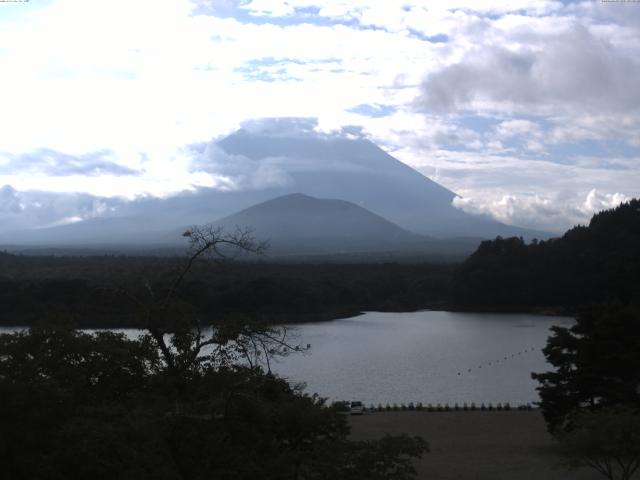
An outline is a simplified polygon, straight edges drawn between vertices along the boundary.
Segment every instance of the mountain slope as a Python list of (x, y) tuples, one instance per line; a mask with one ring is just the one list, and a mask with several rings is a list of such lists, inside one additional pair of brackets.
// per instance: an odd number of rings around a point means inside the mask
[(166, 231), (166, 225), (153, 217), (134, 216), (120, 217), (94, 218), (74, 223), (46, 228), (8, 232), (0, 235), (0, 244), (9, 245), (62, 246), (149, 245), (164, 244), (163, 235)]
[(393, 157), (368, 140), (334, 137), (306, 136), (298, 137), (261, 135), (241, 130), (218, 142), (218, 146), (231, 155), (246, 157), (259, 164), (270, 159), (289, 159), (278, 164), (290, 180), (290, 184), (279, 188), (279, 192), (295, 191), (322, 198), (338, 198), (352, 202), (384, 217), (409, 231), (439, 237), (471, 236), (489, 238), (499, 235), (548, 238), (548, 234), (505, 225), (485, 217), (470, 215), (452, 206), (452, 201), (456, 194), (426, 177)]
[(485, 217), (470, 215), (451, 206), (455, 194), (394, 158), (368, 140), (316, 134), (288, 134), (268, 135), (241, 130), (218, 142), (194, 146), (194, 168), (228, 180), (229, 186), (224, 189), (199, 188), (166, 198), (144, 196), (129, 202), (119, 202), (109, 218), (94, 218), (67, 225), (28, 231), (7, 232), (0, 235), (0, 245), (22, 244), (31, 245), (80, 245), (84, 246), (174, 244), (180, 240), (163, 238), (163, 233), (187, 224), (205, 224), (223, 218), (262, 202), (297, 192), (314, 197), (340, 199), (362, 207), (407, 231), (442, 239), (455, 237), (494, 238), (498, 235), (547, 238), (550, 234), (505, 225)]
[(257, 239), (267, 239), (270, 244), (269, 253), (338, 253), (342, 252), (422, 249), (428, 245), (428, 239), (409, 232), (381, 217), (348, 201), (331, 199), (319, 199), (301, 194), (290, 194), (258, 204), (215, 222), (228, 229), (249, 227)]

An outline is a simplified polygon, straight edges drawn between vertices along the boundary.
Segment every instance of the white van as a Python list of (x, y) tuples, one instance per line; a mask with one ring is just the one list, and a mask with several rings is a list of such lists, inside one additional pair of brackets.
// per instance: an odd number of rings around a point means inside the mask
[(362, 402), (358, 401), (352, 401), (350, 404), (350, 411), (351, 415), (362, 415), (364, 412), (364, 406)]

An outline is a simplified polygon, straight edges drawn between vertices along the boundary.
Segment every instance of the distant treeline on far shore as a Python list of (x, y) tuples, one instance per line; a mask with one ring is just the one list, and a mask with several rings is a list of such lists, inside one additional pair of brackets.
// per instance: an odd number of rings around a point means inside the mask
[[(498, 239), (483, 242), (476, 251), (462, 263), (283, 263), (251, 262), (199, 263), (177, 292), (189, 314), (198, 316), (203, 323), (234, 315), (243, 315), (256, 320), (281, 323), (338, 318), (368, 310), (389, 311), (410, 311), (429, 308), (434, 309), (570, 313), (588, 305), (605, 302), (626, 304), (636, 302), (640, 295), (640, 200), (635, 200), (595, 215), (588, 226), (574, 227), (560, 238), (526, 244), (521, 238)], [(138, 327), (138, 302), (146, 296), (166, 291), (184, 263), (185, 258), (104, 255), (96, 256), (23, 256), (0, 253), (0, 325), (27, 325), (54, 316), (72, 317), (79, 327)]]

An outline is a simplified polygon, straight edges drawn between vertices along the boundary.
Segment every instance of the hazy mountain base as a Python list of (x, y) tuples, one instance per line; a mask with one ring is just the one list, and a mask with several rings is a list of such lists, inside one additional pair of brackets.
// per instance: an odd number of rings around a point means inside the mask
[(161, 244), (175, 245), (181, 238), (164, 238), (165, 234), (186, 225), (210, 223), (266, 201), (291, 194), (300, 193), (326, 199), (338, 199), (357, 205), (412, 233), (440, 238), (457, 237), (492, 238), (496, 236), (521, 236), (526, 239), (551, 237), (548, 233), (503, 224), (485, 216), (469, 214), (451, 205), (456, 194), (398, 160), (367, 140), (317, 135), (295, 136), (273, 136), (248, 132), (240, 130), (217, 143), (193, 145), (190, 150), (197, 168), (215, 175), (228, 174), (230, 184), (223, 189), (199, 188), (164, 198), (142, 197), (132, 201), (94, 198), (97, 202), (111, 206), (105, 215), (70, 224), (16, 231), (0, 225), (0, 245), (17, 244), (21, 245), (60, 246), (124, 245), (137, 246)]
[[(296, 261), (313, 260), (315, 255), (328, 256), (334, 261), (345, 255), (362, 256), (366, 261), (375, 262), (411, 258), (415, 261), (442, 261), (437, 257), (444, 257), (445, 261), (452, 259), (458, 261), (473, 252), (482, 239), (478, 237), (439, 239), (416, 234), (402, 228), (380, 216), (350, 202), (331, 199), (319, 199), (300, 194), (291, 194), (260, 203), (213, 223), (229, 232), (239, 229), (250, 230), (254, 238), (269, 242), (267, 260), (286, 260), (293, 257)], [(26, 232), (16, 232), (0, 237), (0, 241), (17, 243), (5, 246), (9, 251), (24, 252), (45, 252), (75, 254), (119, 253), (153, 255), (174, 255), (182, 250), (185, 243), (183, 233), (192, 227), (185, 225), (169, 230), (154, 230), (147, 219), (99, 218), (62, 226)]]
[[(258, 168), (266, 164), (280, 172), (283, 181), (281, 185), (271, 187), (273, 194), (261, 200), (297, 192), (321, 198), (333, 198), (348, 201), (365, 208), (405, 229), (419, 234), (442, 238), (449, 237), (472, 237), (493, 238), (497, 235), (510, 236), (514, 235), (526, 238), (548, 238), (551, 234), (503, 224), (487, 217), (468, 214), (451, 205), (456, 194), (393, 157), (373, 143), (363, 138), (353, 139), (315, 135), (273, 135), (240, 130), (218, 142), (216, 146), (236, 162), (242, 159)], [(203, 168), (218, 157), (215, 150), (209, 146), (203, 153)], [(235, 194), (235, 200), (241, 200), (243, 194)], [(253, 203), (245, 203), (243, 209)]]

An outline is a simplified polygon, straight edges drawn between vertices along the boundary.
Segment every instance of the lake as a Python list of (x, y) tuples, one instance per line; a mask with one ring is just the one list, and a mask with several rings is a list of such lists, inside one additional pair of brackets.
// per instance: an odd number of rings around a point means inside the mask
[(551, 325), (572, 325), (573, 318), (541, 316), (525, 314), (488, 314), (430, 311), (391, 313), (368, 312), (356, 317), (326, 322), (305, 324), (296, 328), (300, 343), (311, 345), (310, 355), (297, 354), (276, 363), (274, 370), (293, 381), (306, 381), (308, 392), (315, 392), (333, 399), (355, 399), (374, 404), (420, 402), (426, 403), (509, 402), (513, 405), (537, 401), (536, 383), (530, 377), (530, 373), (550, 370), (542, 353)]
[[(297, 337), (296, 342), (312, 345), (308, 353), (291, 355), (272, 364), (273, 370), (294, 382), (305, 382), (309, 393), (317, 393), (332, 400), (361, 400), (367, 404), (408, 403), (486, 403), (508, 402), (515, 405), (537, 401), (536, 383), (530, 377), (530, 373), (550, 370), (541, 351), (544, 346), (552, 325), (572, 325), (573, 318), (519, 314), (469, 313), (434, 311), (420, 311), (408, 313), (368, 312), (355, 317), (326, 322), (308, 323), (290, 327)], [(133, 337), (138, 333), (134, 330), (120, 330)], [(0, 328), (0, 332), (14, 330)]]

